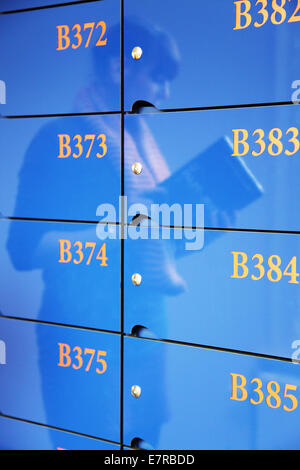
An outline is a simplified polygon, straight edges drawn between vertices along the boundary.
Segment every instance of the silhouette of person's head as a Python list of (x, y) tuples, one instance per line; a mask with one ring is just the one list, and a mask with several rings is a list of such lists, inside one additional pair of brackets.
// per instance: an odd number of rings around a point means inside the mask
[[(139, 99), (158, 104), (169, 97), (169, 82), (176, 77), (178, 72), (180, 61), (177, 45), (171, 36), (157, 27), (149, 24), (143, 21), (132, 18), (124, 21), (124, 73), (125, 93), (127, 100), (133, 104), (133, 102), (138, 93)], [(121, 78), (120, 43), (120, 25), (116, 24), (107, 33), (108, 40), (106, 49), (104, 54), (96, 47), (93, 55), (95, 79), (96, 83), (101, 88), (105, 87), (105, 96), (108, 98), (113, 93), (119, 93)], [(137, 61), (133, 59), (131, 54), (132, 50), (135, 46), (141, 47), (143, 54), (141, 59)]]

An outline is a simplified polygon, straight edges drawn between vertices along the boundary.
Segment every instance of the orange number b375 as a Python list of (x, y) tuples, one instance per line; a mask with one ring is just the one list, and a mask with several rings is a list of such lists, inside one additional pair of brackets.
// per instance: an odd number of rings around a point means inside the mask
[(75, 370), (81, 369), (83, 367), (86, 372), (90, 372), (92, 364), (96, 363), (97, 367), (94, 366), (94, 370), (99, 374), (103, 374), (107, 369), (107, 362), (103, 357), (107, 355), (106, 351), (97, 350), (90, 348), (82, 348), (79, 346), (74, 346), (72, 349), (69, 344), (65, 343), (58, 343), (59, 349), (59, 360), (57, 365), (64, 368), (71, 367)]

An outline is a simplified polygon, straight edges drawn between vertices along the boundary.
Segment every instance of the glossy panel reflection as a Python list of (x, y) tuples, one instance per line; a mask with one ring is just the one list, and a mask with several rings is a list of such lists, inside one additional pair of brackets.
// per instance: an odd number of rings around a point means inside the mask
[[(115, 335), (56, 326), (37, 324), (16, 320), (9, 320), (1, 318), (1, 340), (6, 344), (6, 363), (0, 366), (1, 387), (0, 394), (1, 412), (6, 415), (110, 440), (119, 442), (119, 400), (120, 388), (119, 383), (120, 367), (119, 336)], [(59, 435), (50, 435), (52, 446), (60, 447), (62, 443)]]
[(120, 117), (116, 115), (103, 115), (89, 116), (73, 117), (18, 119), (0, 119), (0, 143), (2, 154), (0, 166), (0, 210), (3, 215), (17, 217), (70, 220), (96, 220), (97, 206), (106, 202), (117, 206), (120, 189)]
[[(125, 427), (124, 438), (127, 445), (137, 438), (143, 440), (152, 449), (300, 449), (298, 432), (299, 412), (299, 364), (228, 353), (198, 348), (134, 338), (125, 338), (125, 368), (124, 385)], [(132, 384), (140, 384), (142, 393), (139, 399), (132, 397), (130, 390)]]
[(82, 0), (65, 0), (63, 3), (59, 0), (0, 0), (0, 12), (5, 11), (12, 11), (21, 9), (41, 7), (54, 5), (64, 3), (64, 4), (80, 2)]
[(120, 13), (119, 0), (105, 0), (103, 1), (9, 14), (0, 16), (1, 43), (8, 46), (2, 48), (0, 53), (1, 69), (1, 79), (6, 83), (6, 104), (1, 107), (1, 115), (42, 115), (72, 113), (87, 113), (120, 110), (120, 76), (118, 71), (120, 67)]
[[(93, 224), (38, 222), (38, 221), (1, 220), (1, 269), (0, 310), (3, 315), (26, 318), (72, 325), (91, 327), (101, 329), (119, 331), (120, 325), (119, 295), (120, 275), (120, 240), (102, 240), (97, 237), (97, 225)], [(104, 226), (104, 230), (115, 230), (115, 226)]]
[[(125, 190), (131, 203), (151, 204), (180, 204), (183, 209), (184, 204), (204, 204), (204, 222), (206, 227), (242, 228), (299, 231), (300, 191), (300, 139), (299, 134), (300, 118), (298, 105), (258, 108), (187, 112), (179, 113), (134, 115), (125, 117)], [(200, 226), (193, 211), (193, 217), (174, 223), (171, 219), (171, 225)], [(142, 172), (137, 175), (130, 170), (134, 161), (142, 165)], [(170, 225), (169, 221), (160, 221), (164, 225)]]
[[(172, 0), (144, 0), (141, 5), (140, 0), (126, 0), (125, 5), (125, 76), (129, 77), (125, 84), (125, 108), (129, 111), (136, 100), (147, 101), (162, 109), (167, 109), (291, 101), (296, 88), (300, 88), (298, 72), (299, 68), (299, 48), (298, 35), (300, 18), (296, 1), (282, 2), (282, 8), (278, 7), (279, 3), (270, 1), (260, 2), (221, 0), (202, 2), (191, 0), (187, 3), (176, 3)], [(143, 54), (138, 61), (131, 58), (132, 49), (137, 46), (142, 49)], [(129, 80), (134, 76), (139, 85), (133, 88)]]
[(0, 449), (3, 450), (113, 450), (120, 450), (119, 446), (107, 442), (81, 436), (29, 423), (2, 417), (0, 420)]
[[(252, 352), (290, 358), (293, 352), (293, 342), (300, 338), (299, 295), (300, 244), (298, 235), (217, 231), (186, 230), (174, 229), (153, 230), (151, 239), (151, 230), (141, 227), (137, 233), (138, 240), (129, 239), (125, 241), (125, 329), (128, 334), (136, 324), (148, 328), (154, 337), (164, 338), (192, 343)], [(137, 286), (132, 283), (132, 276), (135, 272), (142, 276), (142, 282)]]

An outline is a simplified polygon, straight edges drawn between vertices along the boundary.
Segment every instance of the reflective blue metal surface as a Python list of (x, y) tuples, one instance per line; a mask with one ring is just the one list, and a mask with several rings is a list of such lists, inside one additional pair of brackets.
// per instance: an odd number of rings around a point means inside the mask
[(3, 450), (113, 450), (119, 450), (119, 446), (107, 442), (81, 436), (29, 423), (2, 417), (0, 420), (0, 449)]
[[(6, 415), (110, 440), (118, 442), (120, 437), (119, 406), (120, 387), (119, 383), (120, 369), (120, 340), (118, 335), (76, 329), (1, 318), (0, 323), (2, 352), (0, 370), (1, 387), (0, 394), (1, 412)], [(56, 448), (61, 445), (60, 436), (52, 436), (52, 443)], [(6, 347), (3, 354), (3, 343)]]
[[(182, 230), (165, 229), (160, 232), (159, 239), (125, 240), (125, 332), (130, 333), (135, 325), (141, 325), (149, 329), (156, 337), (218, 347), (247, 351), (290, 358), (293, 352), (292, 343), (300, 337), (300, 328), (299, 315), (300, 247), (298, 235), (220, 231)], [(131, 278), (134, 272), (142, 275), (142, 282), (138, 287), (133, 284)], [(148, 235), (147, 228), (140, 228), (140, 237)]]
[(123, 443), (127, 449), (300, 449), (298, 430), (299, 417), (300, 299), (299, 294), (300, 126), (300, 45), (299, 40), (300, 4), (299, 0), (223, 0), (176, 2), (169, 0), (103, 0), (87, 2), (48, 0), (0, 0), (0, 276), (0, 449), (119, 449)]
[[(124, 439), (126, 444), (130, 444), (134, 438), (139, 438), (155, 449), (300, 449), (298, 431), (299, 423), (299, 364), (285, 362), (192, 347), (133, 338), (125, 338), (125, 361), (124, 396), (125, 418)], [(142, 391), (140, 398), (134, 398), (131, 394), (132, 385), (139, 385)], [(244, 385), (245, 392), (234, 385)], [(237, 374), (245, 378), (234, 376), (230, 374)], [(251, 382), (255, 378), (260, 380)]]
[[(125, 117), (125, 191), (131, 203), (156, 204), (189, 204), (204, 204), (204, 223), (206, 227), (216, 227), (299, 231), (300, 193), (300, 143), (299, 136), (300, 120), (299, 107), (295, 105), (256, 108), (134, 115)], [(140, 175), (134, 175), (130, 169), (133, 162), (139, 162), (144, 166)], [(190, 226), (197, 226), (195, 212), (193, 218), (181, 225)]]
[(0, 163), (0, 212), (6, 216), (33, 218), (72, 220), (97, 220), (96, 213), (99, 204), (109, 203), (117, 207), (120, 190), (120, 117), (116, 115), (98, 115), (96, 116), (48, 118), (20, 119), (0, 119), (0, 144), (2, 155)]
[[(0, 311), (5, 315), (109, 330), (120, 331), (120, 297), (119, 293), (120, 279), (120, 240), (108, 240), (104, 242), (97, 237), (95, 224), (62, 223), (12, 220), (14, 221), (1, 220), (1, 266)], [(105, 230), (112, 230), (114, 226), (106, 226)]]
[[(125, 108), (129, 111), (136, 100), (145, 100), (160, 108), (166, 109), (258, 103), (290, 101), (293, 91), (292, 84), (298, 79), (299, 61), (299, 49), (298, 34), (300, 17), (296, 0), (285, 2), (281, 12), (274, 12), (270, 1), (263, 2), (222, 0), (214, 0), (207, 2), (196, 0), (178, 3), (173, 0), (143, 0), (126, 0), (125, 5), (125, 73), (128, 79), (125, 83)], [(134, 46), (140, 46), (144, 52), (139, 60), (131, 59), (131, 51)], [(134, 76), (138, 84), (133, 88), (129, 79)], [(248, 10), (247, 16), (240, 14)]]
[(62, 2), (59, 0), (0, 0), (0, 12), (5, 11), (12, 11), (20, 9), (33, 8), (38, 7), (49, 6), (63, 3), (66, 4), (71, 3), (75, 3), (80, 1), (82, 0), (66, 0)]
[(72, 113), (86, 113), (106, 111), (116, 111), (120, 109), (120, 42), (120, 13), (119, 0), (103, 0), (103, 1), (16, 13), (0, 16), (0, 41), (7, 46), (0, 50), (1, 79), (6, 85), (6, 104), (1, 106), (1, 115), (36, 115)]

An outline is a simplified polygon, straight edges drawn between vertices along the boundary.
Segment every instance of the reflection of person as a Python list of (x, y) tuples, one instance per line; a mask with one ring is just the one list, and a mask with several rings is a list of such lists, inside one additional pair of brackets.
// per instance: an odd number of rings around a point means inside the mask
[[(117, 114), (108, 115), (94, 114), (95, 109), (111, 109), (120, 95), (119, 26), (115, 26), (108, 35), (110, 45), (105, 56), (102, 51), (100, 62), (97, 47), (93, 53), (95, 79), (89, 86), (79, 91), (76, 106), (81, 116), (55, 119), (40, 130), (31, 143), (25, 156), (20, 175), (16, 209), (16, 213), (28, 213), (34, 216), (41, 207), (56, 220), (55, 210), (58, 205), (64, 204), (67, 220), (74, 220), (74, 209), (89, 207), (95, 215), (98, 204), (112, 200), (120, 194), (120, 120)], [(118, 282), (120, 261), (117, 253), (110, 253), (110, 271), (102, 271), (96, 279), (94, 271), (69, 264), (58, 270), (57, 261), (57, 239), (82, 240), (95, 239), (95, 226), (72, 223), (56, 224), (45, 222), (27, 222), (20, 233), (18, 222), (12, 221), (8, 242), (8, 249), (15, 268), (21, 270), (42, 269), (45, 288), (38, 320), (51, 321), (51, 312), (59, 313), (59, 323), (75, 325), (82, 324), (86, 321), (86, 325), (101, 329), (101, 314), (109, 315), (111, 306), (105, 297), (112, 284)], [(141, 98), (151, 102), (167, 97), (169, 82), (176, 74), (179, 63), (176, 46), (168, 36), (156, 29), (129, 21), (124, 26), (128, 32), (126, 43), (130, 51), (137, 42), (152, 54), (144, 54), (145, 66), (140, 73), (133, 72), (125, 60), (124, 69), (126, 92), (129, 98), (134, 90), (141, 88), (143, 92)], [(129, 174), (125, 191), (129, 203), (134, 202), (136, 195), (148, 188), (152, 189), (169, 174), (168, 168), (145, 123), (141, 119), (133, 126), (125, 129), (125, 172)], [(153, 289), (153, 295), (141, 305), (136, 305), (132, 298), (126, 308), (139, 308), (146, 322), (148, 314), (155, 309), (159, 322), (164, 323), (163, 296), (181, 292), (185, 284), (176, 272), (174, 264), (162, 245), (147, 243), (143, 258), (143, 271)], [(88, 399), (93, 409), (94, 419), (101, 420), (101, 410), (94, 410), (93, 405), (98, 402), (96, 390), (84, 390), (79, 375), (73, 384), (67, 383), (58, 391), (53, 390), (53, 379), (47, 375), (47, 345), (54, 344), (56, 339), (51, 337), (52, 328), (37, 328), (42, 387), (47, 415), (47, 424), (56, 426), (55, 415), (62, 410), (69, 416), (70, 410), (76, 408), (81, 399)], [(53, 163), (53, 155), (45, 154), (45, 149), (57, 149), (57, 135), (61, 133), (73, 136), (102, 132), (109, 137), (110, 145), (105, 166), (95, 159), (90, 159), (88, 166), (83, 158), (65, 163), (64, 171), (59, 172)], [(160, 427), (167, 418), (167, 401), (164, 391), (159, 404), (152, 403), (156, 410), (152, 422), (147, 424), (153, 428), (153, 445), (157, 439)], [(155, 372), (157, 385), (164, 390), (164, 358), (160, 358), (159, 365)], [(143, 180), (135, 177), (130, 169), (135, 160), (143, 163)], [(70, 395), (70, 387), (78, 390), (77, 400)], [(49, 188), (55, 187), (55, 198), (49, 198)], [(41, 158), (43, 161), (43, 172), (39, 171)], [(132, 417), (132, 428), (134, 433), (134, 417)], [(36, 186), (31, 186), (35, 176)], [(132, 257), (127, 253), (128, 260)]]
[[(120, 118), (118, 114), (103, 115), (95, 113), (95, 109), (116, 109), (119, 101), (121, 85), (119, 46), (119, 26), (115, 26), (108, 34), (108, 46), (104, 52), (96, 47), (93, 52), (94, 80), (77, 94), (76, 107), (81, 116), (55, 119), (41, 129), (32, 142), (26, 154), (20, 176), (16, 213), (36, 213), (37, 208), (42, 208), (56, 220), (56, 206), (64, 204), (67, 220), (76, 219), (74, 213), (90, 207), (92, 221), (98, 204), (118, 199), (121, 185), (120, 144)], [(21, 270), (42, 269), (45, 283), (45, 289), (39, 315), (40, 320), (51, 321), (51, 312), (59, 312), (59, 324), (83, 325), (101, 329), (101, 315), (110, 315), (111, 307), (107, 294), (114, 283), (119, 284), (119, 271), (120, 261), (118, 253), (110, 253), (110, 269), (95, 276), (95, 271), (68, 265), (58, 271), (57, 264), (57, 239), (82, 240), (95, 239), (95, 226), (72, 223), (50, 225), (46, 222), (29, 222), (19, 231), (18, 222), (12, 222), (8, 244), (8, 248), (15, 267)], [(124, 26), (125, 34), (124, 78), (126, 101), (132, 103), (141, 89), (140, 100), (163, 105), (170, 91), (170, 81), (176, 76), (180, 63), (176, 45), (170, 37), (156, 28), (127, 19)], [(179, 294), (185, 290), (185, 282), (177, 273), (171, 249), (167, 251), (166, 243), (148, 240), (140, 240), (135, 242), (125, 242), (125, 260), (128, 272), (134, 272), (135, 252), (143, 253), (140, 266), (147, 293), (140, 303), (125, 294), (125, 313), (135, 310), (139, 313), (141, 324), (147, 327), (147, 319), (154, 317), (160, 337), (167, 337), (167, 322), (164, 304), (167, 296)], [(141, 116), (125, 116), (124, 145), (126, 183), (125, 190), (129, 205), (139, 200), (147, 205), (154, 201), (159, 186), (172, 177), (167, 164), (156, 143), (146, 122)], [(58, 172), (49, 153), (45, 155), (45, 149), (57, 148), (57, 135), (61, 133), (72, 135), (100, 134), (108, 135), (109, 145), (105, 166), (95, 159), (90, 159), (87, 166), (85, 159), (65, 161), (64, 171)], [(165, 357), (145, 357), (145, 366), (153, 379), (153, 402), (148, 404), (153, 410), (151, 421), (146, 424), (152, 438), (152, 446), (157, 444), (160, 430), (168, 415)], [(40, 366), (48, 424), (55, 426), (55, 413), (65, 409), (67, 414), (77, 406), (70, 394), (70, 383), (66, 382), (54, 399), (52, 378), (46, 375), (48, 357), (47, 346), (50, 342), (51, 328), (44, 337), (41, 329), (37, 328), (40, 357)], [(77, 401), (88, 399), (93, 409), (93, 419), (101, 420), (101, 410), (93, 408), (93, 404), (98, 403), (97, 390), (84, 390), (79, 377), (71, 387), (83, 395)], [(220, 210), (216, 204), (213, 211), (206, 211), (206, 226), (220, 226), (225, 218), (232, 218), (235, 214)], [(137, 44), (143, 49), (143, 67), (135, 67), (131, 57), (131, 49)], [(132, 430), (132, 437), (144, 437), (135, 435), (136, 416), (125, 416), (126, 427)], [(142, 174), (137, 176), (130, 170), (135, 162), (141, 163), (143, 168)], [(37, 172), (37, 163), (43, 158), (43, 172)], [(55, 186), (55, 198), (49, 198), (49, 190)], [(35, 175), (36, 187), (29, 191)], [(207, 176), (203, 167), (201, 177), (206, 180)], [(67, 400), (71, 406), (66, 407)]]

